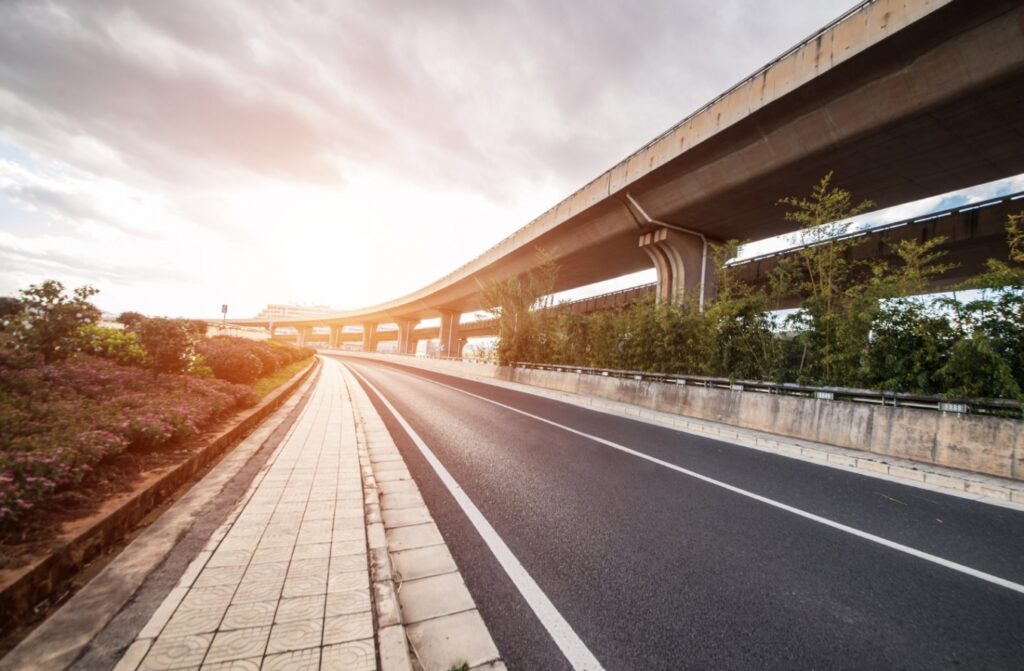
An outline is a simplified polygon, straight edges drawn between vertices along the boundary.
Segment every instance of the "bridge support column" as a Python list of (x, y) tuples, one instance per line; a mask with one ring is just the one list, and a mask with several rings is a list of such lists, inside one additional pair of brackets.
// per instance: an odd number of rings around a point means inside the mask
[(377, 347), (377, 323), (369, 322), (363, 324), (363, 334), (362, 347), (364, 352), (375, 352)]
[(299, 326), (295, 328), (297, 332), (296, 337), (296, 345), (300, 347), (304, 347), (312, 334), (312, 327), (308, 326)]
[(439, 335), (441, 347), (441, 356), (461, 357), (460, 336), (459, 324), (461, 317), (461, 313), (453, 311), (441, 311), (441, 318)]
[(339, 349), (341, 343), (340, 339), (343, 327), (341, 326), (332, 326), (330, 327), (329, 346), (332, 349)]
[(413, 331), (418, 324), (418, 320), (396, 320), (399, 329), (398, 336), (398, 346), (397, 350), (399, 354), (415, 354), (416, 345), (416, 341), (413, 337)]
[(715, 275), (716, 271), (710, 260), (705, 257), (705, 250), (702, 241), (695, 236), (664, 228), (660, 228), (652, 232), (640, 236), (639, 245), (651, 258), (657, 271), (657, 297), (659, 302), (666, 301), (680, 302), (689, 297), (696, 299), (703, 309), (704, 303), (714, 296)]

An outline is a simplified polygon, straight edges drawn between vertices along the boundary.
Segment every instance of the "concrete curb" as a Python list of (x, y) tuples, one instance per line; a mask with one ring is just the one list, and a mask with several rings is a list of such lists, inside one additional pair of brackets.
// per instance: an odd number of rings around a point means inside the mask
[(118, 541), (148, 514), (197, 472), (233, 447), (283, 404), (309, 377), (320, 363), (316, 358), (310, 365), (285, 385), (274, 391), (253, 408), (245, 412), (236, 424), (216, 435), (206, 447), (165, 473), (157, 475), (138, 486), (136, 490), (120, 501), (116, 500), (103, 512), (75, 526), (69, 536), (47, 557), (17, 571), (0, 591), (0, 611), (3, 615), (3, 628), (29, 613), (36, 604), (48, 599), (73, 575), (83, 566)]
[(394, 442), (369, 398), (347, 367), (342, 367), (357, 418), (357, 436), (366, 494), (367, 526), (375, 609), (378, 621), (378, 645), (382, 671), (446, 671), (465, 662), (474, 671), (503, 671), (505, 666), (480, 614)]
[(435, 367), (431, 359), (344, 351), (343, 356), (373, 359), (450, 375), (570, 404), (580, 407), (702, 436), (710, 437), (742, 446), (940, 493), (1024, 511), (1024, 482), (845, 448), (654, 410), (635, 405), (567, 392), (556, 391), (457, 370), (454, 362), (442, 361)]

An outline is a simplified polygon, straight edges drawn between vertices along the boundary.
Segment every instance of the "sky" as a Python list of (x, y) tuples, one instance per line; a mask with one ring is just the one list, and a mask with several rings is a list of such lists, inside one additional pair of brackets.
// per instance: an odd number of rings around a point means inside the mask
[(152, 315), (213, 317), (228, 303), (230, 317), (252, 316), (270, 302), (361, 308), (398, 297), (428, 284), (475, 257), (752, 72), (848, 9), (851, 0), (682, 0), (559, 2), (385, 1), (380, 2), (199, 0), (169, 2), (4, 0), (0, 5), (0, 296), (46, 279), (100, 288), (95, 304), (112, 313), (133, 309)]

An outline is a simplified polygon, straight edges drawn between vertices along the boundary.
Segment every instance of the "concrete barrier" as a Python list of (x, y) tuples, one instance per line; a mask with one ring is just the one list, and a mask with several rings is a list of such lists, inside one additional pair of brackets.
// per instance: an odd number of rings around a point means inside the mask
[(463, 377), (494, 378), (557, 391), (596, 397), (660, 411), (898, 458), (1024, 481), (1024, 421), (918, 409), (777, 395), (753, 391), (737, 391), (555, 371), (503, 367), (492, 364), (392, 355), (343, 352), (347, 355), (372, 358)]

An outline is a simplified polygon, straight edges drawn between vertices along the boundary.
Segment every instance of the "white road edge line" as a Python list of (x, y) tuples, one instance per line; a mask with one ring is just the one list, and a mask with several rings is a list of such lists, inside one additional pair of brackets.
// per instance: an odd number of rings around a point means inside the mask
[(1024, 595), (1024, 585), (987, 573), (843, 524), (740, 488), (643, 453), (628, 447), (533, 414), (508, 405), (465, 390), (417, 375), (417, 378), (487, 402), (591, 440), (604, 445), (727, 490), (807, 519), (918, 558), (999, 586)]
[(369, 380), (347, 363), (342, 363), (376, 395), (413, 441), (440, 478), (524, 598), (574, 669), (581, 671), (603, 671), (603, 667), (529, 574), (492, 526), (450, 473), (399, 412)]

